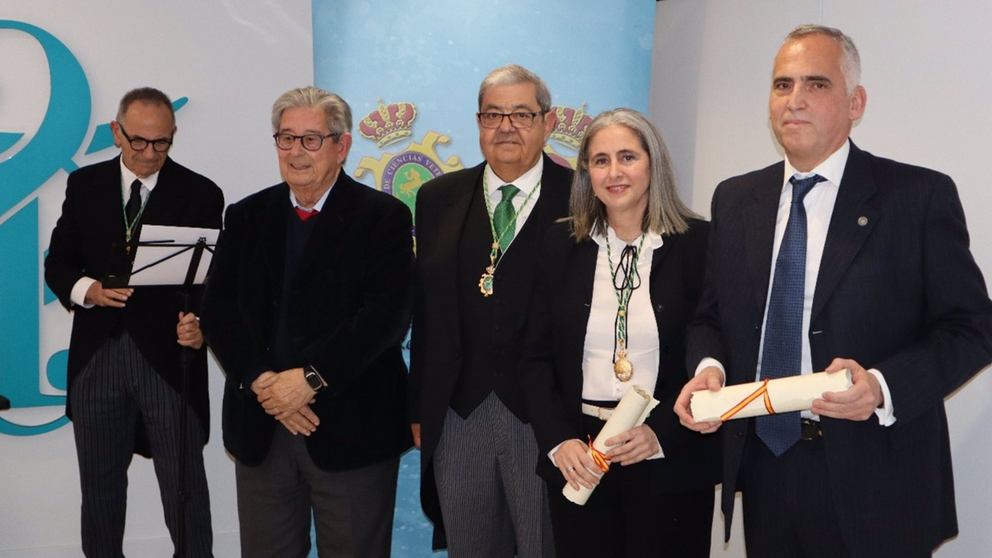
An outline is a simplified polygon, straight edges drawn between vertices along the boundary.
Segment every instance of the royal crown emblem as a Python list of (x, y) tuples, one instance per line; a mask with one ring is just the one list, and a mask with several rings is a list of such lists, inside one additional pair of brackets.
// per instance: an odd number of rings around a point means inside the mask
[(412, 124), (417, 115), (415, 106), (408, 102), (403, 102), (384, 105), (381, 99), (377, 99), (378, 108), (367, 115), (360, 121), (358, 128), (361, 135), (366, 138), (373, 141), (380, 148), (396, 143), (412, 135)]
[(593, 120), (584, 111), (584, 103), (577, 109), (565, 106), (552, 106), (550, 113), (555, 123), (550, 135), (551, 139), (568, 146), (578, 151), (584, 133)]
[(571, 168), (576, 168), (578, 158), (577, 153), (584, 135), (593, 119), (584, 111), (585, 105), (584, 103), (578, 108), (560, 105), (552, 106), (547, 117), (553, 119), (554, 125), (549, 138), (555, 144), (575, 153), (571, 156), (558, 152), (550, 142), (546, 145), (544, 150), (554, 161)]
[[(392, 195), (405, 203), (415, 215), (416, 195), (421, 185), (448, 172), (464, 168), (458, 156), (452, 156), (444, 160), (436, 153), (438, 144), (449, 144), (450, 137), (429, 130), (420, 142), (412, 141), (397, 153), (382, 152), (382, 158), (362, 157), (353, 176), (360, 178), (370, 173), (377, 189)], [(408, 102), (386, 105), (379, 100), (379, 108), (363, 118), (359, 126), (360, 134), (381, 148), (396, 143), (412, 135), (411, 125), (417, 114), (415, 106)]]

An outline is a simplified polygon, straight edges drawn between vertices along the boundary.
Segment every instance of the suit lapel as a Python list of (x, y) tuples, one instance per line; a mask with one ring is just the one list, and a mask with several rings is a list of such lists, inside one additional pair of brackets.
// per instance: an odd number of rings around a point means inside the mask
[(851, 149), (830, 221), (814, 294), (811, 319), (815, 320), (824, 307), (827, 301), (876, 224), (879, 213), (879, 209), (873, 199), (877, 189), (869, 164), (868, 156), (851, 142)]
[[(661, 263), (664, 259), (671, 251), (679, 235), (664, 236), (663, 245), (653, 252), (651, 267), (652, 271), (661, 269)], [(657, 314), (656, 306), (662, 298), (662, 294), (661, 289), (663, 288), (662, 281), (663, 273), (651, 273), (651, 282), (649, 286), (650, 296), (652, 306)], [(660, 320), (658, 320), (659, 328), (660, 331)]]
[(759, 173), (751, 187), (751, 198), (745, 202), (743, 213), (746, 252), (748, 275), (754, 280), (754, 286), (751, 290), (755, 297), (754, 304), (763, 309), (768, 291), (776, 222), (784, 170), (783, 164), (774, 165)]
[[(175, 223), (177, 219), (174, 214), (180, 205), (176, 199), (179, 193), (173, 182), (174, 162), (168, 158), (160, 171), (156, 184), (149, 197), (140, 221), (141, 224), (154, 224)], [(118, 184), (120, 179), (118, 172)]]
[[(440, 310), (446, 314), (442, 321), (448, 329), (448, 336), (456, 345), (460, 343), (459, 310), (457, 291), (458, 257), (458, 247), (473, 195), (481, 188), (482, 174), (485, 168), (485, 162), (467, 172), (466, 181), (449, 185), (448, 191), (444, 193), (443, 200), (445, 205), (438, 228), (437, 249), (438, 275), (431, 278), (439, 292), (452, 294), (445, 297), (449, 302)], [(480, 278), (485, 270), (479, 269)]]
[[(590, 239), (579, 243), (572, 243), (575, 260), (573, 273), (582, 287), (582, 298), (584, 311), (578, 323), (587, 324), (594, 290), (596, 263), (598, 257), (599, 245)], [(570, 282), (565, 277), (566, 283)]]
[(260, 265), (265, 269), (272, 287), (272, 291), (278, 297), (281, 292), (285, 265), (285, 248), (287, 237), (287, 216), (290, 208), (288, 184), (283, 183), (273, 190), (272, 195), (263, 210), (259, 234), (261, 252), (259, 256), (261, 260)]
[[(569, 195), (569, 190), (567, 182), (564, 189), (559, 187), (560, 180), (555, 175), (565, 171), (545, 154), (544, 156), (540, 195), (536, 202), (531, 216), (523, 227), (535, 227), (540, 231), (545, 231), (552, 225), (553, 221), (560, 217), (557, 213), (557, 208), (561, 205), (557, 201), (560, 196), (564, 196), (566, 200)], [(537, 243), (543, 242), (543, 237), (536, 238)]]
[(328, 194), (321, 213), (317, 221), (304, 249), (300, 263), (299, 273), (302, 277), (316, 262), (323, 261), (325, 253), (338, 247), (337, 238), (346, 230), (350, 215), (354, 214), (358, 205), (356, 188), (362, 188), (366, 187), (355, 182), (348, 176), (341, 172), (337, 181)]

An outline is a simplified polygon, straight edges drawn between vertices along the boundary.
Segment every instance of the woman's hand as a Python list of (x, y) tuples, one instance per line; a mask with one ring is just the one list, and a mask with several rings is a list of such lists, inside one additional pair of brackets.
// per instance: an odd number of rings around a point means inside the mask
[(615, 446), (605, 453), (612, 463), (618, 463), (624, 466), (640, 462), (660, 452), (660, 444), (654, 431), (646, 425), (643, 424), (605, 440), (606, 446)]
[(599, 473), (599, 469), (587, 452), (587, 445), (578, 439), (572, 439), (563, 443), (553, 455), (554, 461), (570, 486), (575, 490), (579, 490), (580, 485), (588, 489), (594, 488), (600, 481), (599, 476), (592, 471)]

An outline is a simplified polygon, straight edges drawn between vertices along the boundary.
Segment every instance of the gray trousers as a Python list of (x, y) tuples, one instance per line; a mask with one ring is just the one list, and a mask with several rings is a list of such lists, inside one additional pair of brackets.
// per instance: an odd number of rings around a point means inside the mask
[[(179, 520), (178, 500), (180, 396), (146, 361), (127, 333), (123, 332), (119, 337), (107, 340), (74, 381), (71, 393), (72, 421), (79, 466), (82, 499), (81, 514), (82, 550), (88, 558), (121, 558), (127, 504), (128, 468), (132, 459), (137, 422), (140, 417), (145, 426), (150, 444), (167, 526), (174, 544)], [(206, 434), (194, 412), (188, 408), (185, 456), (187, 473), (186, 534), (185, 556), (189, 558), (210, 557), (212, 550), (212, 532), (209, 498), (202, 454)]]
[(530, 425), (522, 423), (493, 393), (464, 420), (449, 407), (439, 443), (433, 458), (434, 472), (441, 508), (451, 558), (511, 558), (515, 554), (521, 558), (553, 558), (555, 554), (546, 487), (542, 479), (535, 474), (538, 455), (537, 443)]
[(256, 467), (250, 467), (235, 461), (242, 558), (306, 558), (311, 548), (310, 530), (312, 509), (319, 558), (390, 558), (399, 457), (352, 470), (340, 471), (326, 471), (318, 468), (311, 460), (302, 435), (293, 436), (280, 424), (276, 427), (269, 452), (262, 464)]

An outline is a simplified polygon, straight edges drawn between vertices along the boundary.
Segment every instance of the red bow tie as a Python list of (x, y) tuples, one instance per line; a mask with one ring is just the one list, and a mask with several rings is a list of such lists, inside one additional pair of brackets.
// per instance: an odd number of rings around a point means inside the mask
[(308, 210), (298, 207), (294, 207), (300, 219), (305, 222), (312, 217), (318, 214), (318, 210), (314, 209), (312, 210)]

